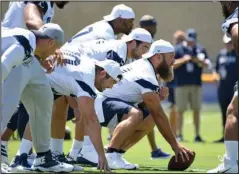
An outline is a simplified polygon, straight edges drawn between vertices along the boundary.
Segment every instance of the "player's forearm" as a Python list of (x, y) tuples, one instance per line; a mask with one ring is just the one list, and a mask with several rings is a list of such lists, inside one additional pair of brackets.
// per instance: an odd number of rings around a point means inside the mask
[(44, 25), (42, 18), (43, 14), (42, 10), (36, 5), (31, 3), (30, 3), (25, 7), (24, 12), (25, 22), (28, 29), (31, 30), (35, 30), (33, 29), (37, 30), (42, 26)]
[(39, 20), (31, 19), (26, 21), (26, 25), (29, 30), (38, 30), (42, 25), (43, 27), (43, 23), (44, 24), (42, 20)]
[(25, 57), (25, 53), (24, 49), (21, 45), (17, 44), (14, 44), (12, 45), (5, 51), (1, 57), (1, 63), (8, 67), (9, 70), (15, 66), (17, 66), (21, 64)]
[(162, 110), (158, 113), (152, 113), (152, 116), (158, 129), (163, 136), (166, 140), (171, 146), (174, 150), (174, 148), (177, 144), (177, 142), (176, 138), (173, 133), (169, 122), (167, 117), (162, 108), (160, 104), (160, 110)]
[(101, 127), (97, 118), (94, 107), (94, 99), (90, 98), (91, 97), (81, 96), (77, 101), (80, 111), (81, 116), (84, 122), (84, 126), (86, 133), (87, 134), (89, 135), (92, 142), (98, 154), (98, 155), (102, 157), (104, 155), (104, 151), (101, 134)]
[[(84, 125), (86, 132), (89, 136), (99, 156), (103, 156), (104, 154), (104, 150), (102, 140), (101, 131), (101, 127), (98, 120), (96, 119), (97, 116), (96, 115), (92, 113), (94, 115), (87, 115), (83, 116), (84, 124)], [(92, 117), (91, 119), (88, 118)], [(93, 117), (96, 117), (94, 118), (92, 118)]]

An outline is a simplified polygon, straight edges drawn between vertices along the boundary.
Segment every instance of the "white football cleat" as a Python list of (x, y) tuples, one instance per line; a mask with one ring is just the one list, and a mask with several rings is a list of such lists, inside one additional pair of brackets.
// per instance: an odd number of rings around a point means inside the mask
[(74, 169), (73, 167), (73, 171), (83, 171), (85, 169), (79, 165), (73, 165)]
[(36, 154), (32, 153), (30, 156), (29, 154), (27, 160), (30, 165), (33, 165), (34, 161), (36, 157)]
[(223, 159), (220, 160), (222, 163), (218, 165), (219, 166), (211, 170), (207, 171), (207, 173), (238, 173), (238, 165), (237, 161), (235, 162), (233, 162), (226, 158), (225, 154), (223, 158)]
[(82, 147), (82, 149), (77, 158), (77, 163), (86, 165), (97, 166), (98, 162), (98, 155), (94, 147), (95, 146), (90, 145), (86, 145)]
[(118, 169), (133, 170), (137, 169), (140, 166), (133, 164), (129, 163), (126, 159), (123, 158), (122, 154), (114, 152), (112, 153), (106, 153), (106, 157), (108, 162), (109, 167), (112, 169), (116, 170)]
[(52, 154), (53, 153), (49, 152), (45, 155), (40, 157), (36, 157), (36, 159), (34, 161), (32, 168), (32, 170), (36, 171), (47, 172), (72, 172), (74, 168), (74, 166), (70, 164), (64, 163), (62, 163), (53, 159)]

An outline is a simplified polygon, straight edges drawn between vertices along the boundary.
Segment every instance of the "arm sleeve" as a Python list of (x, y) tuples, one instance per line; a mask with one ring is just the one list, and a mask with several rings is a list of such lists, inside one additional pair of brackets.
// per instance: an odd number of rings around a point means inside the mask
[(20, 65), (23, 61), (25, 57), (25, 52), (23, 46), (20, 45), (20, 44), (14, 43), (16, 44), (11, 45), (3, 54), (1, 57), (1, 62), (3, 71), (3, 79), (5, 79), (12, 68)]
[(159, 86), (155, 84), (158, 84), (156, 83), (154, 84), (151, 82), (155, 80), (151, 79), (146, 79), (148, 80), (144, 79), (140, 79), (135, 81), (138, 85), (140, 91), (142, 95), (145, 93), (151, 92), (155, 92), (158, 93), (159, 91)]
[(95, 99), (96, 97), (96, 92), (94, 91), (94, 87), (93, 87), (90, 85), (89, 85), (83, 81), (76, 80), (76, 82), (78, 85), (77, 95), (76, 96), (78, 97), (85, 96)]

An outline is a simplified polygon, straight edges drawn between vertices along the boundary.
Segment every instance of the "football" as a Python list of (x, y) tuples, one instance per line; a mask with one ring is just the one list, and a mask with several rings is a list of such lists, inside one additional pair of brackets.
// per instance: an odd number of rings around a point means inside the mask
[(168, 170), (172, 170), (183, 171), (187, 169), (189, 167), (190, 167), (193, 162), (195, 158), (195, 154), (196, 155), (194, 151), (192, 156), (192, 154), (188, 154), (189, 156), (189, 160), (188, 160), (184, 162), (183, 162), (181, 158), (178, 158), (178, 160), (176, 163), (175, 156), (176, 155), (172, 156), (172, 157), (169, 162), (168, 165)]

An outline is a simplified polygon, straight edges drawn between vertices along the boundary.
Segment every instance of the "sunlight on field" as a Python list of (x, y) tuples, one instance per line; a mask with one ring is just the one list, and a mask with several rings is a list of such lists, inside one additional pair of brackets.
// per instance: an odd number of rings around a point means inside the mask
[[(209, 169), (217, 166), (219, 162), (218, 155), (223, 155), (224, 151), (224, 147), (222, 143), (218, 144), (211, 143), (215, 140), (221, 138), (222, 132), (221, 119), (218, 107), (214, 105), (215, 106), (204, 105), (202, 114), (201, 125), (201, 135), (204, 140), (206, 140), (206, 143), (194, 143), (194, 130), (191, 112), (187, 112), (185, 116), (184, 127), (184, 137), (186, 142), (182, 143), (196, 152), (196, 158), (193, 164), (187, 171), (190, 172), (204, 172)], [(129, 161), (140, 165), (140, 169), (137, 171), (129, 171), (132, 172), (142, 172), (144, 173), (163, 172), (165, 173), (167, 169), (168, 159), (154, 160), (150, 160), (150, 148), (146, 137), (126, 153), (125, 158)], [(170, 147), (165, 141), (155, 128), (157, 144), (165, 151), (169, 152), (173, 155), (173, 152)], [(19, 146), (19, 141), (11, 141), (9, 144), (9, 155), (11, 159), (16, 153)], [(65, 153), (67, 154), (71, 147), (71, 141), (65, 141), (64, 148)], [(107, 131), (104, 127), (103, 132), (103, 136), (104, 144), (107, 145)], [(74, 125), (70, 122), (68, 122), (68, 126), (71, 128), (72, 134), (74, 129)], [(96, 171), (91, 168), (85, 168), (85, 170), (90, 171)], [(123, 170), (118, 172), (124, 172)], [(71, 135), (74, 137), (74, 134)]]

